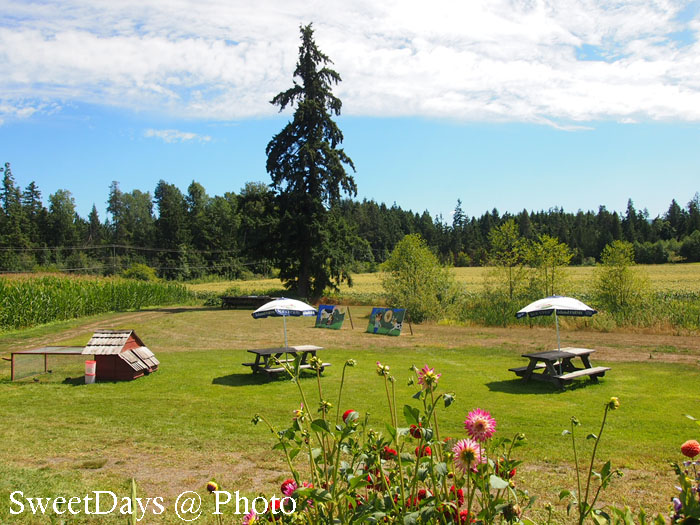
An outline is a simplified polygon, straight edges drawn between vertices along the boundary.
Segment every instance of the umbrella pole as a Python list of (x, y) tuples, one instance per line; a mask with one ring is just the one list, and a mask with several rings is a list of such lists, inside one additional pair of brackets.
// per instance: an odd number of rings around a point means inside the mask
[[(558, 351), (561, 351), (560, 339), (560, 335), (558, 322), (558, 318), (557, 313), (555, 308), (554, 313), (555, 317), (555, 321), (557, 337)], [(560, 376), (563, 372), (562, 371), (562, 363), (560, 359), (560, 371), (559, 369)]]
[(288, 348), (287, 334), (286, 321), (286, 315), (283, 315), (284, 330), (285, 344), (285, 348)]

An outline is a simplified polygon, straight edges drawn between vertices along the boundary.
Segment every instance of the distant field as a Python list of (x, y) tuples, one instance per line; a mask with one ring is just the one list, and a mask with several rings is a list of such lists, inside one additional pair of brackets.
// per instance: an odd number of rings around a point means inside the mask
[[(700, 263), (690, 263), (688, 264), (642, 265), (636, 266), (639, 270), (647, 274), (654, 289), (658, 291), (700, 291)], [(243, 281), (226, 281), (188, 285), (193, 291), (211, 291), (217, 293), (222, 293), (228, 288), (235, 285), (244, 293), (257, 293), (269, 290), (278, 290), (282, 288), (281, 282), (276, 279), (262, 279)], [(341, 294), (357, 295), (382, 293), (381, 278), (381, 273), (353, 274), (354, 286), (351, 288), (346, 285), (341, 286)], [(490, 268), (478, 267), (453, 268), (457, 281), (465, 286), (468, 291), (477, 292), (481, 290), (485, 276)], [(564, 270), (570, 283), (571, 291), (586, 291), (594, 275), (595, 267), (569, 267)]]

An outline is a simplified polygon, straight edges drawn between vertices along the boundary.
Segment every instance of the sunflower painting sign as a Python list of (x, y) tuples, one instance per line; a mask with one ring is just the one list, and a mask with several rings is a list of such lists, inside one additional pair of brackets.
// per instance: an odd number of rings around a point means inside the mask
[(385, 335), (398, 336), (400, 335), (405, 314), (405, 309), (395, 309), (374, 307), (371, 313), (368, 328), (365, 332)]
[(320, 328), (326, 328), (338, 330), (341, 328), (345, 318), (346, 312), (339, 307), (332, 305), (319, 305), (316, 320), (315, 327)]

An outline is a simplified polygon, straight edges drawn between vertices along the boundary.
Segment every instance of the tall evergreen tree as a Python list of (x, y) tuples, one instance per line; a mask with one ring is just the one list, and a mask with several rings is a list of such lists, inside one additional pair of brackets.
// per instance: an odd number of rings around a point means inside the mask
[(329, 208), (338, 202), (342, 192), (355, 196), (356, 186), (353, 177), (346, 172), (346, 165), (354, 170), (353, 162), (340, 146), (344, 136), (332, 117), (340, 115), (342, 103), (332, 92), (332, 85), (341, 81), (340, 74), (325, 66), (332, 61), (319, 50), (314, 40), (312, 25), (300, 27), (302, 44), (299, 49), (299, 57), (294, 74), (301, 82), (278, 94), (271, 102), (282, 110), (296, 103), (296, 109), (292, 120), (267, 145), (267, 170), (271, 177), (273, 188), (279, 192), (279, 202), (283, 215), (280, 222), (281, 243), (278, 248), (280, 276), (288, 288), (293, 289), (302, 297), (319, 297), (327, 286), (337, 287), (343, 280), (350, 280), (349, 271), (337, 254), (345, 250), (345, 239), (336, 237), (333, 232), (346, 231), (337, 223), (333, 229), (328, 228)]
[(47, 220), (48, 212), (42, 203), (41, 192), (33, 180), (25, 189), (22, 195), (22, 207), (24, 212), (24, 216), (26, 223), (26, 229), (30, 244), (34, 245), (38, 245), (44, 242), (46, 238)]
[(24, 215), (21, 200), (21, 194), (20, 190), (17, 186), (11, 170), (10, 163), (5, 163), (4, 168), (0, 168), (0, 170), (3, 174), (2, 187), (0, 190), (0, 203), (2, 206), (3, 215), (2, 226), (2, 242), (7, 246), (19, 248), (28, 246), (28, 239), (24, 232)]

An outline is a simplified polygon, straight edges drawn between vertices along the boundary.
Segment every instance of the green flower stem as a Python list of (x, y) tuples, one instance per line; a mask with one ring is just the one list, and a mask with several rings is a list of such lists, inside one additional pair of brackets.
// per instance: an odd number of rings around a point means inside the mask
[(283, 440), (264, 416), (258, 414), (258, 416), (268, 427), (272, 433), (276, 436), (278, 440), (282, 445), (286, 460), (288, 464), (290, 470), (297, 484), (301, 481), (300, 480), (298, 473), (294, 468), (288, 453), (287, 446)]
[[(435, 433), (437, 443), (441, 443), (439, 431), (438, 419), (437, 418), (437, 413), (433, 412), (433, 417)], [(430, 390), (432, 406), (434, 407), (436, 406), (435, 399), (434, 391), (431, 386)], [(442, 461), (442, 451), (440, 447), (438, 459)]]
[[(324, 465), (324, 469), (323, 469), (326, 486), (328, 486), (329, 482), (328, 466), (328, 457), (327, 453), (328, 445), (327, 437), (324, 433), (321, 437), (321, 447), (323, 455)], [(325, 406), (323, 403), (323, 399), (322, 388), (320, 378), (320, 370), (317, 366), (316, 371), (317, 383), (319, 395), (319, 401), (321, 404), (322, 409), (321, 411), (323, 420), (326, 421), (326, 411)], [(331, 455), (332, 457), (332, 450)]]
[(392, 425), (395, 429), (397, 426), (397, 424), (393, 406), (392, 407), (392, 402), (391, 397), (389, 391), (388, 383), (388, 379), (386, 375), (384, 375), (384, 380), (385, 388), (387, 399), (389, 406), (390, 415), (392, 419)]
[[(572, 443), (575, 465), (576, 474), (577, 478), (577, 498), (580, 500), (582, 493), (581, 492), (581, 485), (580, 474), (579, 463), (577, 455), (576, 444), (574, 437), (575, 425), (573, 418), (571, 424), (571, 429)], [(579, 511), (579, 515), (581, 514), (582, 506), (580, 501), (578, 503)]]
[(337, 406), (335, 424), (338, 425), (340, 416), (341, 398), (344, 384), (345, 374), (347, 366), (347, 361), (343, 367), (341, 378), (340, 386), (338, 394)]
[[(594, 461), (598, 445), (603, 434), (608, 412), (610, 408), (606, 403), (603, 419), (600, 430), (598, 435), (592, 452), (585, 492), (585, 496), (583, 504), (587, 504), (591, 479), (593, 470)], [(580, 514), (579, 525), (582, 525), (585, 518), (592, 510), (592, 506), (588, 506), (582, 514)]]
[(384, 488), (384, 491), (389, 494), (390, 499), (395, 512), (398, 513), (400, 510), (397, 503), (392, 496), (388, 482), (384, 473), (381, 456), (378, 461), (381, 483)]
[[(399, 476), (401, 496), (402, 507), (406, 508), (405, 507), (405, 503), (406, 499), (404, 479), (403, 467), (400, 455), (401, 446), (399, 442), (399, 434), (397, 430), (394, 442), (398, 455), (397, 460), (399, 471)], [(396, 414), (396, 405), (395, 384), (396, 383), (392, 382), (392, 395), (394, 411), (394, 416), (395, 420), (399, 420)]]

